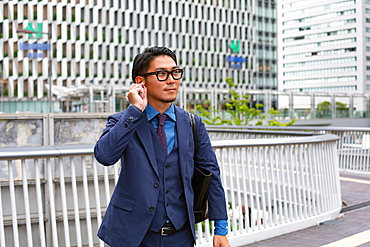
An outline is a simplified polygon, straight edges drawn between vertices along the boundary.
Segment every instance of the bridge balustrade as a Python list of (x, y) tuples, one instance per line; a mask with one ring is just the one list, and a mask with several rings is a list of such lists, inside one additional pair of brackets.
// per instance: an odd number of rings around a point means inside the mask
[[(315, 225), (319, 222), (337, 217), (341, 209), (341, 199), (337, 147), (338, 136), (328, 134), (320, 135), (305, 134), (301, 136), (290, 137), (223, 140), (211, 140), (220, 166), (222, 180), (228, 205), (229, 221), (229, 238), (231, 246), (246, 244)], [(61, 246), (104, 245), (96, 235), (119, 175), (120, 163), (108, 168), (97, 163), (93, 155), (93, 145), (0, 148), (0, 165), (3, 169), (0, 179), (0, 246)], [(213, 222), (197, 223), (197, 246), (212, 246)]]

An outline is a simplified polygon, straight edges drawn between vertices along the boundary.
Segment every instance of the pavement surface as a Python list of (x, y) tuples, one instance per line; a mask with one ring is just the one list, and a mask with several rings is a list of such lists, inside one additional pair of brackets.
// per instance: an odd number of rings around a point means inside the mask
[(356, 175), (349, 173), (341, 173), (340, 177), (341, 181), (341, 187), (343, 207), (341, 215), (337, 219), (328, 221), (316, 226), (270, 239), (251, 244), (244, 246), (253, 247), (271, 246), (275, 247), (298, 246), (314, 246), (337, 247), (349, 247), (362, 246), (360, 247), (370, 246), (370, 175)]

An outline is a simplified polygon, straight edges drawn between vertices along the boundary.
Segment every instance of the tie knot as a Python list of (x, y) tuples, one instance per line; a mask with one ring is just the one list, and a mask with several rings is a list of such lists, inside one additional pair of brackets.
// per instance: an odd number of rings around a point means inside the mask
[(163, 126), (167, 117), (167, 115), (158, 114), (157, 116), (159, 123), (158, 121), (158, 125)]

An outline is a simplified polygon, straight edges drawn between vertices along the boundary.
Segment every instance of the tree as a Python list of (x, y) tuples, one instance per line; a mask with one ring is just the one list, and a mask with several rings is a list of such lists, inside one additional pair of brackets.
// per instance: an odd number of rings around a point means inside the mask
[(328, 101), (324, 101), (320, 103), (317, 105), (317, 110), (325, 111), (330, 110), (331, 110), (331, 103)]
[[(222, 119), (219, 115), (214, 118), (211, 118), (211, 111), (215, 111), (210, 107), (204, 109), (203, 105), (197, 105), (196, 108), (200, 112), (199, 116), (203, 118), (203, 120), (206, 124), (213, 125), (221, 125), (225, 124), (232, 125), (246, 125), (261, 114), (261, 110), (258, 108), (262, 108), (264, 106), (261, 104), (256, 104), (255, 107), (257, 108), (249, 108), (248, 104), (249, 102), (247, 94), (240, 97), (239, 93), (232, 89), (236, 86), (232, 78), (227, 77), (226, 81), (229, 86), (229, 94), (228, 103), (225, 104), (227, 111), (231, 116), (231, 120)], [(280, 124), (275, 118), (270, 120), (266, 120), (269, 126), (290, 126), (297, 120), (293, 119), (290, 123)], [(280, 112), (272, 108), (267, 112), (272, 115), (276, 115)], [(260, 119), (255, 125), (262, 125), (266, 115), (262, 115)], [(209, 104), (209, 100), (204, 103)]]
[(349, 109), (345, 103), (337, 102), (336, 103), (336, 109), (339, 110), (348, 110)]

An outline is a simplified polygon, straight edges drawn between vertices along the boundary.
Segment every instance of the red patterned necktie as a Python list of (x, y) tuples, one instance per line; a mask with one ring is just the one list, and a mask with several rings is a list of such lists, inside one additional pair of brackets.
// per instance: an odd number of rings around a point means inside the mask
[(159, 115), (156, 115), (158, 119), (158, 123), (157, 134), (164, 150), (166, 155), (167, 155), (167, 144), (166, 137), (164, 129), (164, 124), (167, 117), (167, 115), (157, 114)]

